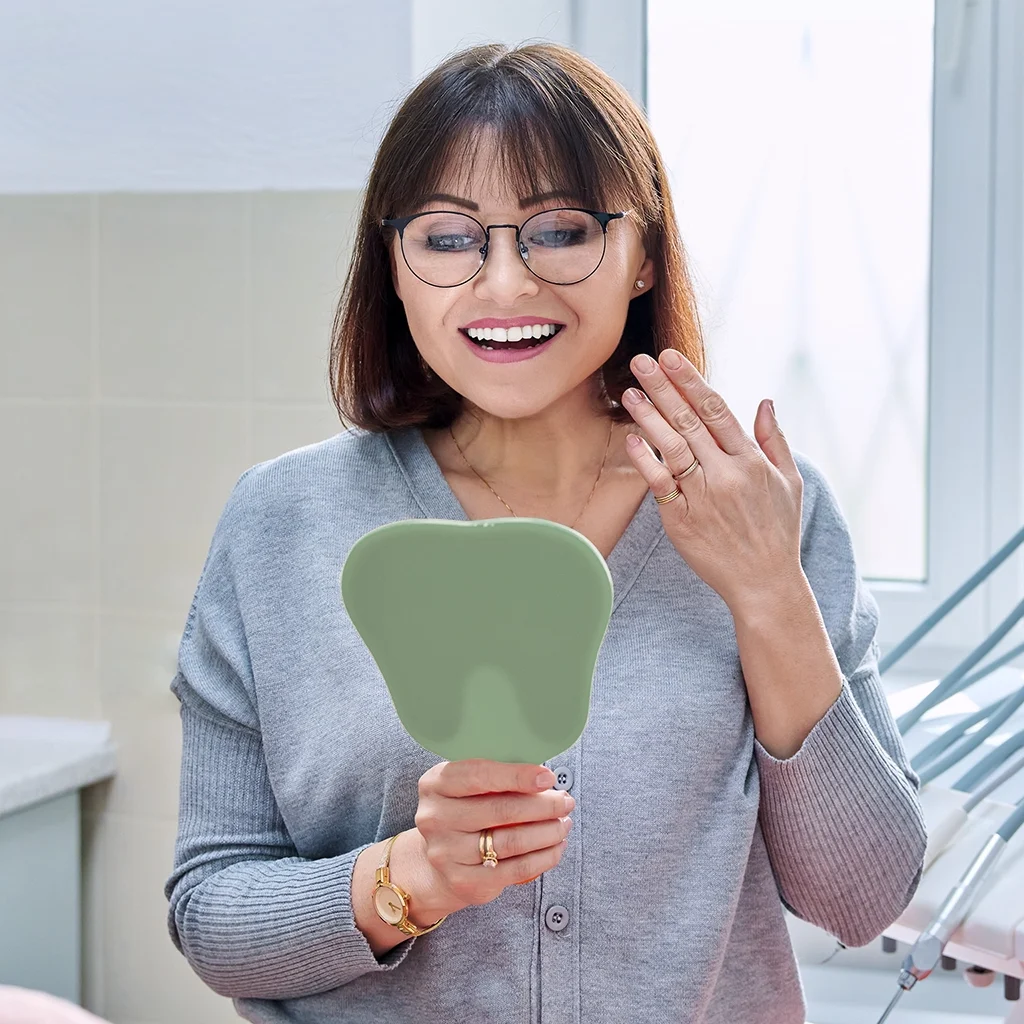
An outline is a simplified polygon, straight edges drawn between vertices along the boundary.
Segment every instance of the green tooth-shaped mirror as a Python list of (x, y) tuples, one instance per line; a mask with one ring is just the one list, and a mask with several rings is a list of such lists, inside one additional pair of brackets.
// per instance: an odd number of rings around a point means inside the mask
[(566, 526), (537, 518), (503, 518), (472, 521), (410, 520), (384, 525), (362, 536), (352, 547), (341, 572), (341, 602), (383, 675), (402, 726), (422, 746), (449, 761), (473, 758), (540, 764), (574, 745), (587, 721), (593, 675), (598, 653), (609, 623), (613, 599), (612, 579), (603, 556), (587, 538)]

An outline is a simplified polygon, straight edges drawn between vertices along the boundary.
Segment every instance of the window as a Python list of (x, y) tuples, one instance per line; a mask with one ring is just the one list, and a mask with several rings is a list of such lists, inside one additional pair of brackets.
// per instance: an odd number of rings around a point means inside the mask
[[(789, 439), (824, 470), (850, 521), (860, 566), (882, 608), (882, 647), (894, 645), (1024, 523), (1024, 379), (1020, 309), (1022, 46), (1024, 13), (1005, 0), (832, 0), (578, 0), (573, 21), (577, 47), (616, 76), (646, 108), (669, 171), (680, 228), (694, 267), (708, 337), (711, 375), (749, 431), (758, 399), (773, 396)], [(900, 663), (930, 671), (948, 670), (958, 654), (980, 642), (1024, 593), (1023, 551)]]
[(668, 170), (681, 230), (700, 288), (709, 355), (709, 374), (749, 431), (760, 399), (772, 396), (792, 443), (822, 467), (850, 521), (862, 570), (867, 577), (923, 581), (927, 576), (925, 537), (925, 442), (931, 186), (932, 0), (829, 3), (669, 0), (648, 6), (648, 115)]

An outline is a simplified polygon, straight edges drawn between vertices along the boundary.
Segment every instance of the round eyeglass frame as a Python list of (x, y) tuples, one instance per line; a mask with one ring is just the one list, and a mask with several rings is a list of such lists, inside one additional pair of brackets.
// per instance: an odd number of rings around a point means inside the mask
[[(442, 288), (460, 287), (473, 279), (481, 270), (489, 252), (490, 234), (491, 228), (513, 228), (516, 233), (516, 248), (525, 267), (536, 277), (546, 283), (562, 286), (567, 286), (580, 283), (594, 274), (603, 262), (607, 246), (607, 226), (610, 221), (625, 217), (629, 211), (612, 213), (576, 207), (561, 207), (553, 209), (540, 211), (525, 220), (522, 225), (508, 224), (494, 224), (486, 226), (464, 211), (450, 210), (432, 210), (397, 218), (382, 218), (380, 227), (392, 227), (398, 232), (403, 258), (409, 270), (420, 280), (433, 287)], [(602, 255), (592, 271), (583, 277), (571, 282), (554, 282), (542, 277), (528, 264), (524, 248), (528, 252), (521, 240), (521, 231), (531, 220), (543, 215), (558, 212), (562, 210), (587, 213), (594, 217), (602, 226)], [(481, 255), (480, 263), (474, 272), (463, 281), (450, 285), (438, 285), (421, 277), (412, 267), (404, 251), (404, 229), (410, 222), (420, 217), (448, 213), (463, 216), (477, 223), (485, 234), (485, 242), (479, 251)]]

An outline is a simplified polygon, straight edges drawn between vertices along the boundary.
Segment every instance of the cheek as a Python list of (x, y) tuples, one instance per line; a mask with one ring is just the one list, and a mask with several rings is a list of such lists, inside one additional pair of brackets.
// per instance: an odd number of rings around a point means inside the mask
[[(618, 341), (628, 310), (628, 299), (622, 296), (619, 283), (596, 282), (593, 287), (588, 287), (585, 293), (581, 292), (578, 298), (574, 297), (573, 302), (578, 318), (581, 331), (585, 332), (588, 336)], [(584, 283), (590, 285), (590, 281)]]
[(610, 291), (615, 291), (619, 293), (627, 293), (633, 285), (635, 280), (631, 268), (638, 265), (632, 253), (609, 249), (605, 259), (608, 266), (608, 274), (606, 282)]
[[(446, 295), (442, 292), (417, 282), (410, 284), (407, 280), (404, 291), (405, 295), (404, 306), (407, 320), (414, 338), (421, 347), (428, 348), (444, 342), (456, 334), (458, 325)], [(414, 286), (420, 284), (420, 289)]]

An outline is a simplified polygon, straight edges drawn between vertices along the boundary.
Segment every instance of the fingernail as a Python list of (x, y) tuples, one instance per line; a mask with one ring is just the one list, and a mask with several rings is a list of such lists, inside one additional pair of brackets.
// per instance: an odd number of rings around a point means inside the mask
[(774, 403), (774, 401), (770, 399), (769, 401), (769, 405), (771, 409), (773, 418), (777, 418)]
[(570, 795), (565, 793), (565, 812), (567, 813), (572, 811), (576, 805), (576, 800)]
[(537, 789), (545, 789), (549, 788), (555, 783), (555, 775), (549, 771), (538, 773), (536, 780)]
[(676, 369), (682, 366), (682, 359), (677, 350), (669, 349), (661, 353), (660, 358), (664, 365), (672, 369)]

